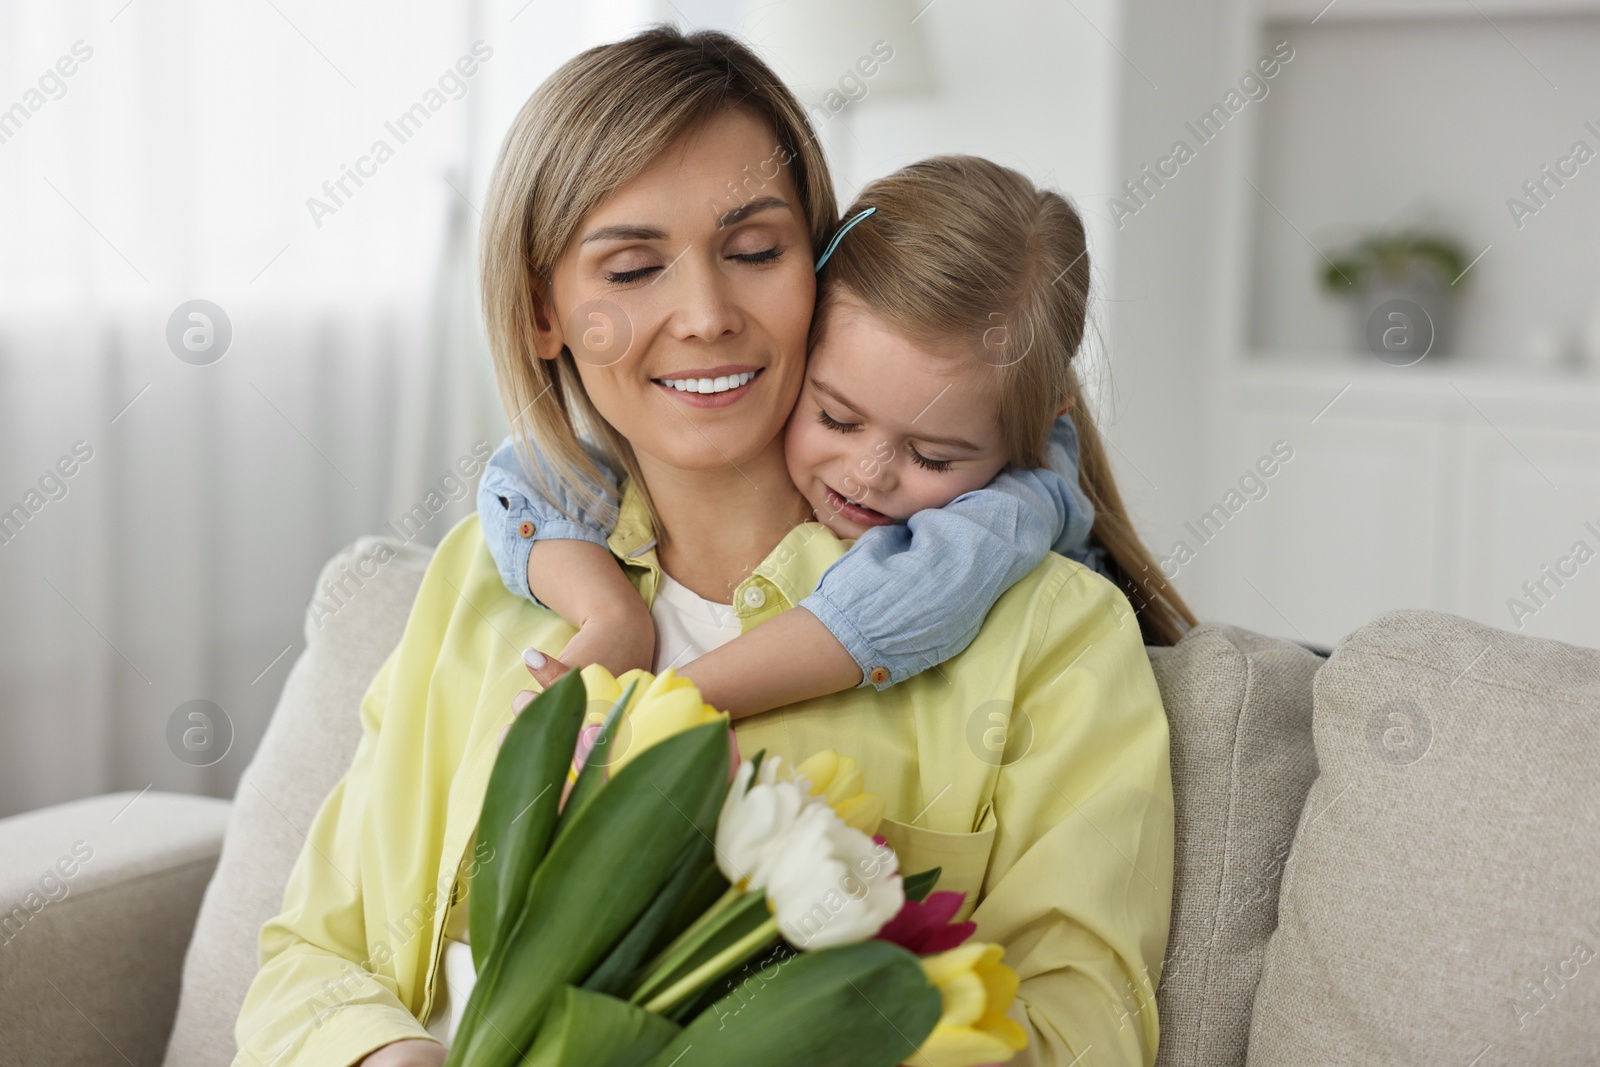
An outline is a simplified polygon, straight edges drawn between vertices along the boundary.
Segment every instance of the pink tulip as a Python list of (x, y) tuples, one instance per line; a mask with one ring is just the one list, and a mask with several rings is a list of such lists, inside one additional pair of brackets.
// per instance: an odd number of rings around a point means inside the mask
[(932, 893), (922, 904), (907, 899), (899, 913), (880, 930), (876, 938), (899, 945), (919, 956), (931, 955), (957, 947), (967, 940), (976, 929), (973, 922), (951, 923), (966, 898), (964, 893), (946, 891)]

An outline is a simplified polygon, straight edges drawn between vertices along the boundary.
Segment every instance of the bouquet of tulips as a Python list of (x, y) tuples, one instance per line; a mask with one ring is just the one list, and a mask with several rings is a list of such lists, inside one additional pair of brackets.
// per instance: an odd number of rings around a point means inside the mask
[(898, 1064), (959, 1067), (1006, 1061), (1026, 1043), (1020, 1027), (1005, 1014), (1017, 991), (1017, 976), (1000, 962), (1001, 947), (969, 942), (972, 923), (952, 923), (963, 895), (932, 892), (938, 870), (902, 877), (895, 854), (874, 832), (884, 812), (883, 799), (864, 791), (856, 761), (825, 751), (792, 768), (773, 756), (738, 763), (726, 715), (704, 704), (693, 684), (669, 670), (656, 677), (637, 670), (615, 680), (601, 667), (565, 675), (524, 710), (505, 735), (487, 790), (477, 833), (494, 851), (469, 884), (469, 932), (477, 978), (446, 1064), (468, 1067), (528, 1064), (534, 1067), (893, 1067)]

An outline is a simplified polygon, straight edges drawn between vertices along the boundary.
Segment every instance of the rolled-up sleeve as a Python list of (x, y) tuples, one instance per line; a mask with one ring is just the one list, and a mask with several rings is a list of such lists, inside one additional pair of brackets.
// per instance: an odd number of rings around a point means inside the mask
[[(527, 582), (529, 557), (533, 544), (540, 539), (579, 539), (605, 547), (612, 526), (581, 508), (576, 498), (563, 493), (558, 500), (543, 495), (524, 469), (511, 437), (507, 437), (492, 455), (480, 481), (476, 503), (482, 531), (503, 583), (510, 592), (539, 605)], [(586, 446), (605, 482), (596, 489), (613, 503), (620, 499), (617, 478), (597, 449)], [(546, 483), (558, 487), (562, 482), (550, 471)]]
[(906, 523), (873, 528), (823, 574), (816, 590), (799, 605), (817, 616), (862, 668), (863, 682), (884, 689), (954, 657), (972, 642), (990, 609), (1004, 592), (1039, 565), (1069, 518), (1070, 497), (1059, 474), (1049, 470), (1006, 470), (984, 489), (966, 493), (943, 507), (915, 513)]
[(1122, 594), (1109, 583), (1075, 568), (1036, 607), (1052, 614), (1033, 628), (1040, 645), (1025, 652), (994, 801), (998, 826), (982, 901), (973, 915), (981, 939), (1007, 945), (1006, 960), (1022, 981), (1013, 1015), (1026, 1029), (1030, 1045), (1014, 1062), (1019, 1065), (1151, 1067), (1156, 1057), (1159, 1031), (1155, 1002), (1172, 911), (1174, 819), (1167, 722), (1134, 614)]

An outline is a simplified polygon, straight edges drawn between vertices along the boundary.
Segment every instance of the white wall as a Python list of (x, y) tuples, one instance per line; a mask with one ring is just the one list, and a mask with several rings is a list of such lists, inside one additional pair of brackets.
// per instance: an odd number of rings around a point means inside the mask
[[(1207, 484), (1207, 397), (1217, 365), (1220, 289), (1216, 266), (1222, 225), (1212, 208), (1228, 162), (1224, 151), (1203, 151), (1116, 232), (1116, 267), (1106, 296), (1116, 397), (1113, 412), (1103, 425), (1113, 446), (1119, 485), (1148, 545), (1159, 556), (1213, 492)], [(1121, 184), (1138, 176), (1142, 167), (1168, 154), (1188, 122), (1219, 98), (1239, 75), (1216, 62), (1226, 5), (1198, 0), (1126, 0), (1121, 48), (1127, 59), (1119, 64), (1120, 105), (1115, 184), (1105, 195), (1122, 195)], [(1175, 584), (1201, 618), (1212, 617), (1197, 577), (1185, 571)], [(1241, 122), (1254, 122), (1258, 115), (1242, 114)]]

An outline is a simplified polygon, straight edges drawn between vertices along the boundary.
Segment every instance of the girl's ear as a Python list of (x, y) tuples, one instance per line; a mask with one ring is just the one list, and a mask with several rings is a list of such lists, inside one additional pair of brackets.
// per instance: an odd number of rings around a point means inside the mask
[(549, 288), (541, 279), (535, 278), (530, 280), (534, 321), (534, 342), (536, 353), (541, 359), (554, 360), (560, 355), (565, 346), (564, 336), (560, 324), (555, 317), (548, 298)]
[(1074, 400), (1070, 395), (1055, 412), (1056, 419), (1068, 413), (1073, 408)]

